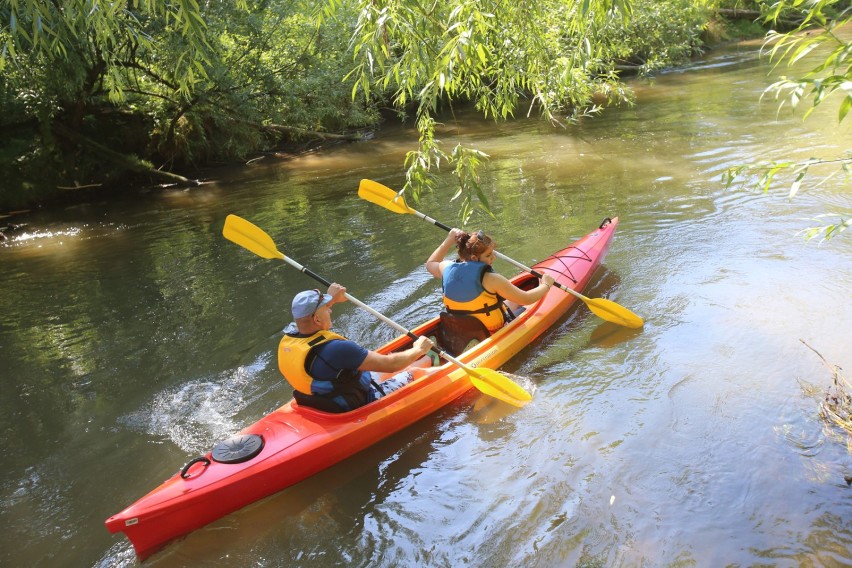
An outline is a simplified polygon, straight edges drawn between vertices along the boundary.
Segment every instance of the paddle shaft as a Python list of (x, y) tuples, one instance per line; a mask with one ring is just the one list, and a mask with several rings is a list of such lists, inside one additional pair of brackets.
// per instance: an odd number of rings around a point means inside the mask
[[(345, 295), (347, 299), (357, 306), (372, 314), (383, 322), (389, 325), (414, 340), (419, 339), (419, 336), (359, 300), (347, 293)], [(434, 342), (428, 339), (433, 348), (438, 351), (439, 355), (445, 359), (464, 369), (468, 373), (482, 380), (486, 380), (473, 369), (469, 367), (442, 349)], [(320, 282), (326, 286), (330, 286), (331, 282), (304, 266), (294, 260), (282, 255), (284, 261), (301, 272)]]
[[(345, 294), (347, 299), (357, 306), (367, 311), (382, 321), (414, 340), (418, 339), (418, 336), (414, 334), (399, 324), (370, 307), (348, 293)], [(283, 260), (301, 272), (307, 275), (328, 287), (332, 284), (328, 280), (292, 259), (284, 255)]]

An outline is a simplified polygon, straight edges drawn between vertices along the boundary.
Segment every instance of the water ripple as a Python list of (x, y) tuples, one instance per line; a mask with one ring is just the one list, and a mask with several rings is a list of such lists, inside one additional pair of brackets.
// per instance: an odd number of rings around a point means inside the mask
[(221, 374), (213, 379), (198, 379), (186, 382), (174, 388), (159, 393), (144, 407), (123, 417), (118, 420), (130, 429), (171, 441), (187, 453), (205, 451), (216, 441), (229, 436), (244, 426), (236, 417), (260, 395), (260, 385), (254, 385), (255, 378), (271, 364), (272, 354), (265, 353), (249, 364)]

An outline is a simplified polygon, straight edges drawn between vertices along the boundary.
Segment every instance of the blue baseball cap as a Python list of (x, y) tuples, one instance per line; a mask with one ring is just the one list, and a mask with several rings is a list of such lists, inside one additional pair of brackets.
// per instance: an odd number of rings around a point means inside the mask
[(332, 299), (331, 295), (322, 293), (317, 289), (306, 290), (299, 293), (293, 298), (292, 305), (292, 314), (295, 320), (312, 315), (320, 307), (329, 303)]

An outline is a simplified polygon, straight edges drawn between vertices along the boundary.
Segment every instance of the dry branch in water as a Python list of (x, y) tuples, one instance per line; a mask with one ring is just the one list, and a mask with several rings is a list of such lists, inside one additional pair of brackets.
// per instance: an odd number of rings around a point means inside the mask
[[(829, 386), (821, 403), (819, 409), (820, 416), (825, 420), (828, 426), (836, 426), (843, 429), (847, 435), (847, 446), (852, 452), (852, 402), (852, 385), (841, 373), (842, 369), (836, 365), (829, 364), (819, 352), (804, 341), (800, 339), (802, 343), (817, 355), (831, 372), (833, 385)], [(848, 475), (844, 477), (848, 485), (852, 485), (852, 475)]]

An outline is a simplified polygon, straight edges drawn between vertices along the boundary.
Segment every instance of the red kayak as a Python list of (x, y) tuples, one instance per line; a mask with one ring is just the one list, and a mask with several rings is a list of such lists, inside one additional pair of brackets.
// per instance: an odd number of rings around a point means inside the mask
[[(191, 461), (178, 473), (122, 511), (104, 522), (111, 533), (124, 532), (132, 543), (139, 559), (143, 560), (173, 540), (243, 507), (301, 481), (380, 441), (439, 409), (473, 388), (468, 373), (449, 362), (441, 366), (411, 370), (416, 379), (404, 387), (368, 405), (346, 413), (334, 414), (299, 405), (292, 400), (202, 456)], [(576, 300), (574, 295), (552, 287), (546, 295), (493, 335), (459, 356), (458, 360), (471, 367), (498, 368), (549, 328)], [(531, 268), (551, 275), (561, 284), (579, 292), (586, 286), (608, 250), (619, 219), (604, 219), (600, 227)], [(377, 350), (386, 353), (411, 345), (409, 336), (401, 336)], [(537, 285), (538, 279), (524, 272), (511, 280), (515, 285), (528, 289)], [(440, 319), (434, 318), (414, 329), (416, 335), (433, 335)]]

